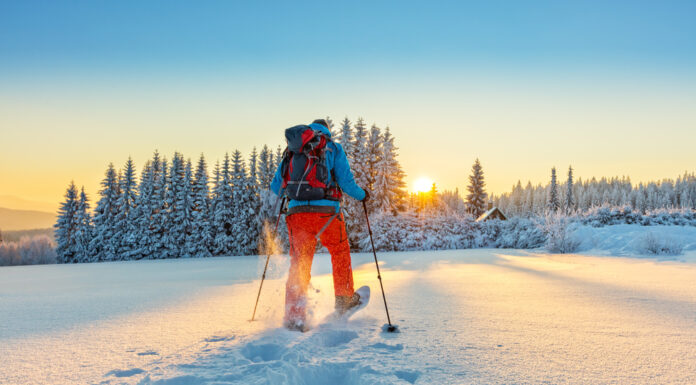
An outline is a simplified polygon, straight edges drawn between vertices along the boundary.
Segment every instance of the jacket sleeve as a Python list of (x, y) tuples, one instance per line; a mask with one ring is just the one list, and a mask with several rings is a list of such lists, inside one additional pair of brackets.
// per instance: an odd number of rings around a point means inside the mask
[(270, 190), (277, 195), (280, 195), (280, 191), (282, 184), (283, 178), (281, 174), (282, 170), (282, 162), (280, 162), (277, 169), (273, 179), (270, 185)]
[(347, 194), (357, 200), (363, 200), (365, 197), (365, 191), (355, 182), (354, 177), (350, 168), (346, 154), (341, 145), (337, 143), (334, 143), (337, 150), (335, 154), (334, 163), (334, 175), (339, 187)]

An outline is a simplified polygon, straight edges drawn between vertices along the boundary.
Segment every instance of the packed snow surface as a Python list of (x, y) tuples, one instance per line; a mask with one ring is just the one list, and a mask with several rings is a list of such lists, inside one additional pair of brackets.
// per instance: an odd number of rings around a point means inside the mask
[(264, 257), (240, 257), (67, 265), (0, 267), (0, 384), (429, 384), (518, 383), (696, 383), (696, 267), (689, 255), (675, 261), (625, 257), (621, 258), (581, 255), (553, 255), (512, 250), (478, 249), (428, 252), (381, 253), (384, 283), (393, 321), (401, 333), (382, 333), (386, 319), (371, 254), (354, 254), (355, 286), (371, 285), (373, 294), (370, 304), (346, 323), (322, 323), (334, 303), (328, 255), (316, 255), (312, 281), (313, 329), (305, 334), (280, 329), (287, 257), (272, 257), (272, 271), (262, 294), (257, 322), (249, 322)]

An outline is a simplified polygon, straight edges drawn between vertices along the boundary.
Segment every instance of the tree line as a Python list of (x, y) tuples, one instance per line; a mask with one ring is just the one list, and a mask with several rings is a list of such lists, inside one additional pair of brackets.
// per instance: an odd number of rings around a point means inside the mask
[(551, 171), (551, 178), (548, 184), (533, 186), (529, 181), (524, 188), (519, 180), (510, 192), (493, 198), (494, 203), (505, 213), (514, 216), (534, 216), (543, 215), (546, 211), (571, 213), (582, 213), (597, 207), (604, 206), (620, 207), (628, 206), (641, 214), (660, 209), (696, 209), (696, 173), (685, 173), (675, 179), (666, 179), (644, 183), (633, 184), (628, 177), (619, 177), (583, 180), (574, 181), (572, 166), (568, 170), (567, 177), (563, 183), (559, 182), (555, 167)]
[[(176, 151), (170, 161), (155, 150), (152, 158), (146, 162), (138, 176), (134, 162), (130, 157), (119, 171), (110, 163), (105, 173), (94, 210), (84, 188), (79, 190), (73, 181), (69, 184), (55, 226), (56, 250), (58, 263), (175, 258), (193, 258), (228, 255), (250, 255), (258, 253), (266, 241), (264, 227), (275, 220), (278, 197), (267, 189), (284, 154), (280, 146), (274, 151), (264, 144), (260, 152), (254, 149), (246, 160), (238, 150), (224, 156), (222, 162), (216, 162), (211, 177), (205, 156), (201, 154), (196, 164)], [(369, 211), (395, 214), (404, 208), (406, 198), (404, 173), (397, 158), (399, 152), (389, 128), (383, 129), (375, 125), (368, 127), (362, 118), (353, 123), (346, 117), (337, 127), (328, 119), (332, 138), (343, 146), (349, 158), (356, 182), (370, 191)], [(346, 223), (354, 245), (359, 241), (361, 205), (349, 198), (344, 201), (344, 210), (348, 212)]]

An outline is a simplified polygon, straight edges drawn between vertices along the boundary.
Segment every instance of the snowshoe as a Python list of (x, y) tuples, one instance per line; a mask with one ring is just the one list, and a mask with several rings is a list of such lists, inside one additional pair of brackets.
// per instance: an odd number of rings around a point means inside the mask
[(339, 320), (348, 320), (353, 314), (367, 306), (370, 296), (370, 290), (369, 286), (363, 286), (356, 291), (352, 296), (336, 296), (335, 310), (333, 318)]

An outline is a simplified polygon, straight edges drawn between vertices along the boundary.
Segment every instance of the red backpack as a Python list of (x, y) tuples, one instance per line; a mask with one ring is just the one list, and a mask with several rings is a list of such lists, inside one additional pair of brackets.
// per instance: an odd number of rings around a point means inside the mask
[(327, 144), (332, 141), (327, 135), (306, 125), (298, 125), (285, 130), (287, 145), (283, 158), (281, 171), (283, 178), (282, 187), (289, 199), (305, 201), (325, 199), (334, 200), (340, 200), (341, 192), (333, 181), (330, 170), (327, 170), (325, 154), (327, 150)]

